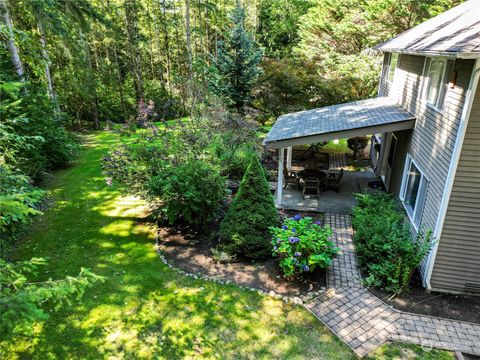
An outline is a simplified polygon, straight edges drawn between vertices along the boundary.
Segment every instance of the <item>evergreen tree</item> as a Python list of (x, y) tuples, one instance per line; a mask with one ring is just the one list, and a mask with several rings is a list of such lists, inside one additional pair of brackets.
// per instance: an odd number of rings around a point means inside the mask
[(237, 254), (256, 259), (270, 255), (272, 250), (269, 238), (269, 226), (276, 226), (279, 220), (273, 197), (270, 192), (263, 168), (257, 155), (254, 155), (251, 160), (247, 168), (243, 178), (238, 192), (234, 198), (221, 225), (220, 231), (222, 239), (225, 243), (224, 249), (231, 254)]
[(238, 113), (243, 114), (244, 108), (250, 99), (250, 94), (255, 80), (260, 72), (260, 70), (258, 66), (262, 58), (262, 51), (254, 40), (251, 34), (246, 31), (245, 26), (245, 10), (238, 0), (231, 16), (233, 27), (226, 37), (224, 41), (219, 41), (218, 46), (218, 57), (212, 59), (212, 75), (210, 83), (213, 92), (217, 95), (223, 98), (229, 108), (235, 109)]
[(78, 276), (74, 277), (70, 276), (60, 280), (31, 281), (37, 274), (39, 267), (47, 264), (44, 258), (33, 258), (29, 260), (12, 263), (0, 259), (0, 319), (1, 323), (0, 334), (3, 338), (16, 334), (28, 334), (31, 330), (32, 323), (49, 318), (47, 313), (52, 307), (56, 310), (65, 304), (71, 304), (73, 300), (79, 300), (83, 295), (86, 289), (92, 286), (95, 282), (104, 281), (103, 277), (96, 275), (87, 269), (82, 268)]

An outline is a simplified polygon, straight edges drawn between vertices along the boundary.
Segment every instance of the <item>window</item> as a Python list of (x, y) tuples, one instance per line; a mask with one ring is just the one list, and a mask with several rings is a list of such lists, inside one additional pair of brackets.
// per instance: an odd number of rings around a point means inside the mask
[(416, 229), (417, 229), (420, 223), (423, 210), (428, 182), (424, 175), (422, 173), (417, 165), (409, 155), (407, 155), (401, 193), (401, 199), (408, 215)]
[(425, 83), (424, 96), (428, 105), (438, 110), (442, 110), (444, 106), (446, 95), (448, 88), (448, 78), (453, 69), (453, 61), (449, 61), (445, 59), (437, 58), (426, 58), (424, 75), (425, 79)]
[(390, 53), (388, 59), (388, 71), (386, 75), (387, 75), (387, 81), (392, 82), (394, 77), (396, 66), (397, 68), (398, 60), (398, 54), (394, 53)]

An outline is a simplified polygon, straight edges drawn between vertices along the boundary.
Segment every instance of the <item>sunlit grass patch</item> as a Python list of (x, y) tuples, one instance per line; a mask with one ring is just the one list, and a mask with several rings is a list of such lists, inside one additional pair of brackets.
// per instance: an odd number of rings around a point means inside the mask
[(116, 186), (108, 187), (101, 173), (101, 159), (120, 138), (114, 133), (103, 132), (85, 136), (85, 148), (74, 167), (59, 172), (51, 183), (51, 188), (54, 204), (32, 228), (30, 233), (21, 241), (16, 253), (18, 260), (36, 256), (49, 258), (48, 268), (39, 275), (40, 280), (77, 274), (81, 267), (87, 267), (107, 279), (88, 290), (80, 302), (52, 313), (47, 321), (35, 325), (33, 335), (28, 338), (17, 338), (9, 342), (1, 342), (2, 359), (30, 358), (39, 359), (190, 359), (216, 358), (237, 359), (245, 358), (324, 359), (355, 359), (353, 353), (306, 310), (231, 285), (227, 286), (180, 276), (172, 271), (159, 260), (154, 247), (155, 227), (147, 221), (145, 203), (137, 198), (121, 195)]

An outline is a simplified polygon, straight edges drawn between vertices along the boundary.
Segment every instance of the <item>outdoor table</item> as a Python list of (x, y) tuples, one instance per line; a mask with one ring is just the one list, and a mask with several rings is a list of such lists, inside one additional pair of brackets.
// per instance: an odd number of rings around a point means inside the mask
[(327, 175), (324, 171), (318, 170), (316, 170), (304, 169), (296, 173), (298, 177), (302, 179), (311, 178), (315, 178), (319, 179), (320, 183), (324, 182), (327, 176)]

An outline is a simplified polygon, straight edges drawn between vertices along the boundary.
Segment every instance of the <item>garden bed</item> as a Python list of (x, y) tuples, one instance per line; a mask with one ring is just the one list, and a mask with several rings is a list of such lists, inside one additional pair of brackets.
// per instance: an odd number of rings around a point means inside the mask
[[(213, 276), (251, 288), (260, 289), (267, 292), (272, 291), (278, 294), (288, 296), (304, 296), (310, 293), (320, 291), (326, 287), (326, 270), (319, 270), (306, 274), (303, 278), (290, 281), (284, 278), (276, 260), (272, 258), (259, 261), (252, 261), (248, 259), (238, 259), (234, 262), (228, 263), (220, 263), (215, 260), (210, 249), (218, 244), (214, 241), (208, 241), (199, 237), (195, 232), (188, 228), (160, 227), (159, 232), (159, 246), (162, 253), (175, 267), (200, 276)], [(323, 214), (303, 212), (301, 216), (310, 216), (323, 222)], [(290, 217), (298, 213), (286, 211), (280, 215)]]
[(220, 263), (215, 260), (210, 249), (215, 246), (213, 244), (196, 238), (196, 234), (188, 229), (179, 229), (168, 227), (161, 227), (159, 231), (159, 247), (164, 255), (175, 267), (200, 276), (215, 276), (238, 284), (246, 287), (258, 289), (269, 292), (273, 291), (280, 295), (293, 296), (300, 296), (320, 290), (326, 286), (326, 270), (320, 270), (306, 275), (304, 279), (292, 281), (286, 280), (283, 276), (276, 260), (272, 258), (254, 262), (247, 259), (239, 259), (231, 263)]
[(397, 309), (403, 311), (456, 320), (472, 322), (480, 324), (480, 296), (455, 295), (438, 293), (433, 292), (429, 293), (423, 288), (419, 274), (417, 272), (412, 279), (409, 292), (389, 300), (392, 295), (374, 287), (370, 288), (369, 291), (385, 302)]

